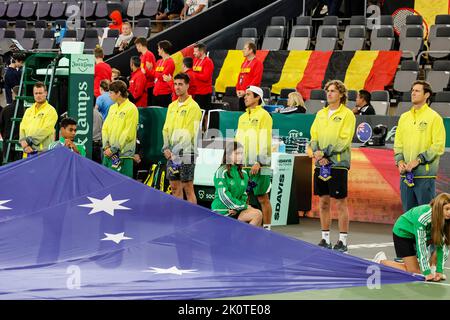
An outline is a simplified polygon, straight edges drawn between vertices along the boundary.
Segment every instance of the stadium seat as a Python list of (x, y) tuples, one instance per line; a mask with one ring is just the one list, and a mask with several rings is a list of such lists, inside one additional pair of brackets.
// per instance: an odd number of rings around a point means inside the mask
[(80, 9), (80, 16), (85, 19), (89, 19), (93, 17), (94, 17), (96, 7), (97, 3), (93, 1), (82, 1)]
[(338, 32), (337, 27), (333, 26), (329, 27), (325, 27), (320, 30), (317, 37), (316, 45), (315, 50), (318, 51), (332, 51), (336, 49), (338, 38)]
[(390, 102), (389, 95), (388, 91), (375, 91), (371, 92), (371, 103), (375, 110), (376, 115), (387, 115), (389, 110)]
[[(429, 50), (432, 51), (450, 51), (450, 26), (445, 26), (441, 25), (443, 26), (438, 26), (436, 30), (436, 36), (432, 39), (430, 39), (430, 45)], [(448, 54), (444, 53), (430, 53), (429, 55), (433, 58), (443, 58), (448, 56)]]
[(291, 37), (290, 37), (287, 50), (308, 50), (310, 45), (311, 39), (311, 35), (312, 27), (308, 26), (294, 26), (291, 33)]
[(256, 28), (243, 28), (242, 30), (241, 37), (247, 37), (258, 38), (258, 33)]
[(442, 15), (437, 15), (435, 18), (435, 24), (431, 25), (429, 29), (428, 40), (430, 44), (436, 37), (436, 32), (438, 27), (443, 26), (450, 26), (450, 15), (446, 14)]
[(120, 33), (119, 30), (115, 29), (109, 29), (107, 33), (107, 37), (110, 38), (115, 38), (119, 37)]
[(288, 97), (291, 92), (295, 92), (297, 90), (294, 88), (283, 88), (282, 90), (281, 88), (280, 94), (277, 99), (277, 104), (280, 105), (287, 106)]
[(75, 30), (67, 30), (64, 35), (64, 38), (61, 40), (65, 42), (68, 41), (77, 41), (77, 31)]
[(144, 19), (139, 19), (136, 25), (138, 27), (149, 27), (150, 29), (151, 25), (151, 19), (147, 18), (142, 18)]
[(98, 1), (96, 7), (95, 12), (95, 16), (97, 19), (102, 18), (108, 17), (109, 15), (108, 10), (107, 1)]
[[(402, 58), (416, 58), (419, 53), (422, 49), (423, 45), (423, 28), (421, 24), (420, 26), (414, 25), (410, 25), (405, 28), (403, 33), (405, 34), (402, 38), (400, 35), (400, 49), (402, 51)], [(406, 53), (405, 51), (410, 51)], [(411, 54), (412, 51), (413, 57)]]
[(113, 55), (114, 51), (115, 44), (117, 39), (116, 37), (108, 37), (104, 39), (103, 38), (102, 46), (104, 53), (105, 56), (109, 56)]
[(38, 45), (38, 49), (41, 50), (49, 49), (53, 49), (55, 45), (54, 31), (52, 30), (44, 30), (43, 37), (43, 38), (39, 40)]
[(19, 41), (23, 47), (27, 50), (33, 50), (36, 44), (36, 34), (34, 30), (25, 30), (23, 38)]
[(286, 17), (282, 16), (273, 16), (271, 19), (270, 26), (286, 26)]
[(28, 19), (33, 17), (36, 11), (37, 6), (37, 2), (31, 1), (24, 1), (22, 7), (20, 15), (20, 17), (24, 19)]
[(305, 100), (306, 113), (310, 114), (314, 114), (316, 113), (326, 106), (326, 102), (327, 100), (326, 95), (326, 91), (322, 89), (318, 89), (316, 90), (312, 90), (310, 95), (310, 99), (306, 101)]
[(222, 102), (227, 103), (228, 103), (229, 106), (227, 110), (230, 111), (239, 111), (239, 99), (236, 94), (236, 88), (234, 87), (226, 87), (225, 93), (222, 99)]
[(393, 49), (395, 42), (395, 38), (394, 31), (392, 26), (382, 26), (378, 29), (374, 29), (372, 32), (375, 36), (371, 38), (371, 43), (370, 50), (373, 50), (388, 51)]
[(54, 19), (56, 19), (61, 18), (65, 16), (66, 3), (64, 2), (52, 2), (52, 5), (50, 11), (50, 17)]
[(43, 20), (36, 20), (34, 24), (36, 36), (37, 41), (39, 42), (39, 40), (43, 38), (44, 32), (47, 28), (47, 21)]
[(95, 28), (93, 29), (96, 29), (99, 37), (103, 37), (104, 29), (105, 27), (106, 29), (109, 25), (109, 23), (107, 19), (98, 19), (95, 24)]
[(141, 27), (137, 26), (139, 27), (135, 27), (133, 31), (133, 34), (136, 38), (140, 37), (149, 38), (151, 33), (151, 31), (150, 27)]
[(312, 17), (310, 16), (300, 16), (296, 18), (296, 25), (299, 26), (311, 26), (312, 28)]
[(268, 26), (265, 35), (261, 49), (264, 50), (279, 50), (283, 47), (285, 27), (283, 26)]
[(68, 18), (72, 16), (73, 14), (77, 13), (77, 11), (71, 10), (68, 9), (72, 6), (76, 6), (79, 8), (81, 8), (81, 0), (80, 1), (74, 0), (66, 0), (66, 6), (64, 12), (64, 17)]
[(364, 27), (364, 38), (365, 36), (366, 18), (363, 16), (352, 16), (350, 20), (350, 24), (346, 26), (344, 34), (344, 39), (349, 38), (349, 33), (350, 29), (357, 26), (361, 26)]
[[(324, 16), (323, 24), (318, 27), (316, 38), (323, 36), (322, 29), (327, 28), (327, 29), (331, 28), (335, 28), (336, 29), (336, 33), (338, 34), (338, 17), (336, 16), (326, 16), (325, 18)], [(339, 36), (336, 36), (336, 37), (337, 38)]]
[(152, 17), (156, 15), (157, 13), (158, 8), (159, 4), (157, 1), (158, 0), (146, 0), (144, 6), (142, 14), (145, 17)]
[(430, 104), (431, 108), (441, 115), (443, 117), (450, 117), (450, 92), (443, 91), (445, 92), (438, 92), (435, 97), (434, 101)]
[(356, 90), (348, 90), (348, 97), (346, 105), (348, 108), (353, 109), (356, 105), (356, 101), (358, 93)]
[(405, 25), (402, 26), (400, 30), (400, 34), (399, 38), (400, 42), (406, 36), (406, 29), (413, 27), (418, 27), (423, 29), (423, 20), (422, 16), (412, 15), (410, 15), (406, 17), (406, 21)]
[(4, 34), (4, 38), (7, 39), (15, 39), (16, 37), (16, 35), (15, 30), (5, 30)]
[(6, 29), (8, 26), (8, 21), (6, 20), (2, 20), (4, 19), (0, 20), (0, 28)]
[(53, 24), (53, 26), (55, 26), (56, 28), (57, 25), (61, 27), (62, 28), (66, 28), (67, 25), (66, 24), (67, 21), (64, 19), (56, 19)]
[(432, 88), (433, 92), (439, 92), (444, 91), (444, 89), (448, 87), (449, 82), (450, 78), (450, 61), (445, 61), (442, 60), (434, 62), (432, 70), (428, 71), (426, 75), (426, 79), (430, 84)]
[(130, 18), (135, 18), (141, 15), (142, 13), (145, 1), (143, 0), (130, 0), (127, 7), (126, 15)]
[(85, 45), (84, 49), (87, 50), (91, 50), (95, 49), (96, 45), (97, 45), (99, 40), (98, 37), (98, 33), (97, 29), (87, 29), (85, 32), (85, 37), (84, 39)]
[(399, 116), (405, 112), (409, 111), (410, 110), (412, 106), (411, 99), (411, 92), (406, 92), (401, 96), (400, 101), (397, 105), (396, 111), (394, 115)]
[(1, 3), (0, 1), (0, 18), (2, 18), (6, 15), (7, 9), (8, 4), (7, 3), (6, 1), (2, 1)]
[(410, 92), (411, 88), (411, 84), (418, 78), (419, 74), (419, 66), (417, 62), (413, 61), (406, 60), (401, 62), (400, 70), (396, 74), (394, 80), (393, 89), (398, 92)]
[(365, 26), (350, 26), (349, 31), (349, 37), (344, 39), (343, 49), (341, 50), (348, 51), (364, 50), (365, 40)]
[(249, 37), (241, 37), (239, 38), (238, 38), (235, 49), (238, 50), (242, 50), (247, 42), (252, 42), (256, 44), (257, 42), (257, 38)]
[(17, 19), (20, 15), (21, 10), (22, 6), (22, 2), (8, 2), (8, 6), (6, 14), (6, 17), (10, 19)]
[(52, 3), (51, 2), (43, 1), (39, 1), (37, 2), (37, 6), (36, 13), (37, 19), (44, 19), (49, 17), (51, 6)]

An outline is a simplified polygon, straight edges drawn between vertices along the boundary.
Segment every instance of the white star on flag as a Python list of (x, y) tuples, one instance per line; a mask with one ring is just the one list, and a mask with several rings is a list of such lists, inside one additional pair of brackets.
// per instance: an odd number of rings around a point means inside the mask
[(10, 210), (11, 208), (5, 206), (1, 206), (4, 204), (11, 201), (12, 200), (1, 200), (0, 203), (0, 210)]
[(124, 236), (124, 232), (115, 234), (104, 233), (106, 237), (100, 240), (105, 241), (112, 241), (118, 244), (122, 241), (125, 240), (127, 240), (134, 239), (129, 237)]
[(173, 267), (167, 269), (161, 268), (151, 267), (152, 270), (146, 270), (142, 272), (148, 272), (158, 274), (172, 274), (181, 275), (185, 273), (188, 274), (193, 273), (197, 273), (197, 271), (196, 269), (188, 270), (179, 269), (175, 266), (171, 266)]
[(103, 211), (112, 216), (114, 216), (114, 210), (130, 210), (132, 209), (121, 205), (123, 203), (129, 200), (130, 199), (118, 200), (113, 200), (111, 196), (111, 194), (110, 194), (103, 199), (99, 199), (88, 197), (87, 197), (91, 202), (92, 203), (79, 205), (77, 206), (91, 208), (93, 209), (89, 212), (89, 215), (99, 212)]

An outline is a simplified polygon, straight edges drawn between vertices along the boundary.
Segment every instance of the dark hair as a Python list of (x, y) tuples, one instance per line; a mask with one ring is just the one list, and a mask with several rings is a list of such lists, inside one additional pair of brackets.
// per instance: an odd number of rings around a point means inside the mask
[(61, 120), (60, 125), (60, 127), (63, 128), (65, 128), (69, 126), (70, 125), (77, 125), (77, 121), (74, 119), (70, 117), (65, 117)]
[(104, 57), (104, 53), (102, 48), (99, 46), (97, 46), (94, 50), (94, 54), (95, 58), (102, 58)]
[(191, 69), (193, 66), (193, 61), (192, 57), (187, 57), (183, 58), (183, 63), (187, 68)]
[(111, 91), (115, 93), (120, 93), (120, 94), (123, 98), (127, 98), (128, 96), (127, 86), (125, 82), (121, 80), (116, 80), (111, 83), (109, 87), (109, 91), (111, 92)]
[(195, 44), (194, 47), (195, 49), (196, 47), (199, 51), (206, 52), (207, 48), (207, 46), (203, 43), (199, 42)]
[(33, 87), (34, 88), (43, 88), (45, 92), (46, 90), (47, 92), (47, 88), (46, 85), (42, 82), (38, 81), (40, 82), (36, 82)]
[(414, 81), (411, 87), (411, 91), (415, 85), (422, 85), (425, 95), (427, 93), (429, 93), (429, 97), (427, 100), (428, 103), (433, 93), (432, 88), (429, 82), (422, 80), (417, 80), (415, 81)]
[(364, 99), (368, 105), (369, 104), (370, 104), (371, 99), (371, 95), (369, 91), (363, 89), (359, 91), (359, 94), (360, 98)]
[(26, 55), (20, 52), (17, 52), (12, 55), (13, 60), (17, 62), (17, 61), (21, 62), (25, 61), (26, 57)]
[(262, 104), (262, 100), (260, 96), (254, 92), (252, 91), (250, 91), (255, 99), (256, 98), (258, 97), (259, 98), (258, 102), (259, 100), (258, 104), (261, 105)]
[[(228, 142), (226, 145), (225, 150), (222, 161), (222, 165), (226, 165), (227, 170), (227, 174), (231, 179), (230, 170), (233, 162), (231, 158), (233, 152), (239, 149), (243, 149), (243, 145), (236, 141), (232, 141), (234, 142)], [(242, 180), (244, 178), (243, 176), (242, 169), (243, 165), (241, 164), (234, 164), (237, 166), (239, 174)]]
[(254, 54), (256, 54), (257, 48), (256, 44), (254, 42), (250, 41), (249, 41), (245, 44), (247, 45), (249, 49), (251, 49)]
[(100, 84), (100, 88), (102, 88), (105, 92), (109, 91), (109, 85), (110, 81), (105, 79), (103, 80), (101, 80)]
[(140, 67), (141, 63), (140, 58), (137, 56), (132, 56), (130, 60), (133, 65), (138, 68)]
[(143, 37), (139, 37), (135, 40), (134, 44), (136, 45), (137, 44), (143, 45), (141, 46), (147, 47), (148, 45), (147, 39)]
[(183, 81), (187, 84), (189, 84), (190, 80), (189, 76), (185, 73), (177, 73), (179, 74), (175, 75), (174, 80), (185, 80)]
[(161, 40), (163, 41), (158, 42), (157, 46), (161, 49), (166, 53), (169, 54), (171, 53), (172, 45), (170, 41), (166, 40)]

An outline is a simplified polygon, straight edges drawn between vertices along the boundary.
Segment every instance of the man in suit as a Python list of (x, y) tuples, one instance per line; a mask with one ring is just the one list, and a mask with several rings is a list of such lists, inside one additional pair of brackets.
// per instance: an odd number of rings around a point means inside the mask
[(371, 93), (365, 90), (360, 90), (357, 96), (356, 102), (356, 106), (352, 110), (355, 115), (376, 115), (375, 111), (373, 107), (370, 103), (371, 99)]

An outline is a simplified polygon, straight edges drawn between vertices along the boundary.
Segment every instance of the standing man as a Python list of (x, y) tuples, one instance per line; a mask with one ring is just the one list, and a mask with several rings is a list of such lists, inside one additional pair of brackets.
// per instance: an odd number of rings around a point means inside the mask
[(109, 91), (109, 87), (110, 81), (106, 80), (102, 80), (100, 83), (100, 95), (96, 100), (96, 104), (94, 109), (98, 110), (102, 116), (103, 120), (106, 119), (110, 106), (114, 103), (110, 97)]
[(401, 176), (400, 187), (403, 210), (405, 212), (416, 206), (427, 204), (435, 197), (435, 180), (438, 170), (440, 156), (444, 153), (445, 149), (446, 133), (442, 117), (428, 106), (427, 102), (430, 98), (432, 94), (432, 88), (428, 82), (419, 80), (414, 82), (411, 90), (411, 99), (413, 106), (410, 110), (402, 114), (399, 120), (395, 136), (394, 145), (395, 160)]
[(257, 48), (255, 43), (251, 42), (247, 42), (244, 46), (243, 53), (245, 60), (241, 66), (241, 69), (236, 86), (236, 91), (237, 95), (240, 99), (240, 107), (243, 111), (245, 105), (244, 101), (244, 97), (246, 93), (246, 89), (250, 86), (260, 87), (262, 79), (263, 71), (263, 63), (256, 58), (256, 52)]
[(135, 151), (137, 128), (139, 115), (136, 106), (128, 100), (128, 93), (126, 84), (122, 81), (118, 80), (111, 83), (110, 88), (110, 93), (111, 99), (116, 103), (111, 106), (102, 128), (102, 138), (104, 154), (103, 165), (123, 174), (131, 178), (133, 177), (133, 158)]
[(355, 115), (376, 115), (375, 111), (373, 107), (370, 103), (371, 99), (371, 93), (365, 90), (360, 90), (357, 96), (356, 101), (356, 105), (352, 110)]
[(193, 185), (195, 166), (195, 158), (198, 132), (202, 115), (200, 108), (188, 93), (190, 79), (188, 75), (181, 73), (174, 76), (174, 88), (178, 99), (172, 102), (169, 106), (163, 130), (163, 135), (164, 145), (162, 150), (167, 161), (167, 176), (169, 180), (173, 195), (178, 198), (183, 199), (183, 190), (188, 201), (195, 204), (197, 203)]
[(129, 83), (129, 90), (128, 90), (131, 95), (132, 100), (137, 107), (147, 107), (147, 80), (145, 74), (140, 70), (141, 61), (138, 56), (133, 56), (130, 60), (131, 77)]
[(263, 92), (261, 88), (254, 86), (249, 86), (245, 94), (245, 100), (246, 112), (239, 117), (238, 126), (236, 134), (236, 141), (244, 146), (244, 168), (249, 174), (249, 178), (255, 185), (253, 189), (253, 193), (256, 197), (262, 208), (263, 218), (263, 227), (269, 231), (271, 227), (272, 208), (268, 194), (271, 186), (271, 173), (270, 169), (271, 157), (272, 126), (273, 122), (269, 113), (263, 108), (264, 102)]
[(138, 37), (135, 41), (136, 48), (139, 53), (141, 53), (140, 58), (140, 69), (146, 78), (147, 102), (147, 106), (151, 106), (153, 102), (152, 100), (153, 94), (153, 90), (155, 82), (154, 81), (154, 67), (156, 64), (156, 60), (154, 54), (148, 50), (147, 44), (147, 40), (143, 37)]
[(25, 159), (29, 155), (35, 154), (39, 152), (47, 150), (48, 146), (54, 141), (55, 125), (58, 119), (57, 111), (47, 102), (47, 89), (44, 83), (40, 82), (36, 82), (33, 88), (33, 92), (35, 103), (25, 111), (24, 115), (20, 124), (19, 135), (19, 141), (23, 150)]
[(165, 81), (163, 77), (168, 75), (173, 76), (175, 69), (175, 65), (173, 60), (170, 56), (170, 52), (172, 48), (172, 44), (168, 40), (163, 40), (158, 43), (158, 53), (161, 58), (156, 62), (156, 66), (154, 72), (155, 84), (153, 92), (153, 105), (167, 108), (172, 101), (172, 88), (170, 84), (170, 80)]
[(351, 144), (355, 130), (356, 118), (352, 111), (345, 106), (347, 98), (347, 90), (344, 84), (338, 80), (331, 80), (324, 86), (327, 93), (327, 107), (319, 111), (316, 116), (311, 128), (311, 148), (313, 152), (316, 167), (314, 173), (314, 194), (320, 196), (319, 203), (320, 217), (322, 232), (322, 239), (319, 244), (319, 246), (331, 249), (332, 245), (330, 241), (330, 227), (332, 218), (330, 211), (330, 197), (334, 198), (339, 215), (339, 229), (340, 233), (339, 240), (332, 249), (342, 252), (348, 252), (347, 241), (349, 226), (349, 217), (347, 200), (348, 182), (348, 170), (350, 169), (351, 155)]
[(103, 49), (100, 47), (96, 47), (94, 50), (94, 54), (96, 62), (94, 72), (94, 95), (96, 98), (101, 95), (100, 94), (100, 83), (102, 80), (106, 80), (111, 81), (112, 75), (112, 70), (109, 64), (108, 64), (103, 61), (104, 55)]
[(7, 104), (11, 104), (13, 102), (12, 95), (12, 89), (16, 86), (20, 85), (21, 76), (22, 68), (25, 58), (24, 54), (20, 53), (14, 53), (10, 65), (6, 69), (4, 77), (5, 92), (6, 100)]
[(59, 147), (66, 147), (70, 150), (86, 158), (86, 150), (83, 144), (74, 143), (74, 141), (77, 129), (77, 121), (70, 117), (66, 117), (61, 120), (60, 125), (60, 139), (50, 144), (48, 148), (50, 150)]

